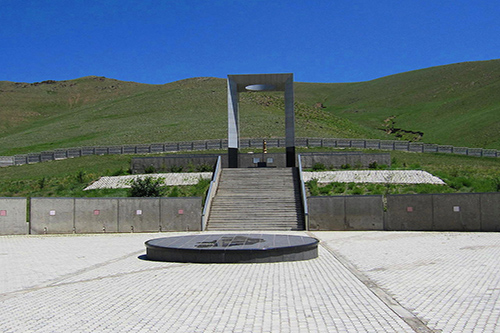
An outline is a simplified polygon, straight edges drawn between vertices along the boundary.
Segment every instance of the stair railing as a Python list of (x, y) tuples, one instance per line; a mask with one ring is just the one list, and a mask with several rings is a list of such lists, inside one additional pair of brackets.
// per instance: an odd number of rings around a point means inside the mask
[(202, 214), (202, 225), (200, 230), (205, 231), (209, 216), (213, 199), (217, 191), (218, 186), (222, 169), (221, 162), (221, 156), (218, 156), (216, 163), (214, 172), (210, 184), (206, 198)]
[(304, 216), (305, 230), (309, 230), (309, 218), (307, 200), (307, 194), (304, 181), (303, 174), (301, 156), (299, 153), (297, 157), (298, 159), (298, 168), (299, 174), (300, 188), (303, 207)]

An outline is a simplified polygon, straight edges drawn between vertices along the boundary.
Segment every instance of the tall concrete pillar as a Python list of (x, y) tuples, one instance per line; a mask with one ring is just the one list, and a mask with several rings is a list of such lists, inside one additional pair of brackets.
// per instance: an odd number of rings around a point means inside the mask
[(285, 97), (285, 134), (286, 156), (286, 167), (296, 167), (295, 159), (295, 127), (294, 104), (293, 77), (294, 76), (290, 76), (286, 81), (285, 86), (284, 99)]
[(238, 166), (239, 133), (239, 116), (238, 112), (239, 104), (239, 95), (237, 89), (237, 83), (233, 80), (229, 78), (228, 81), (228, 163), (230, 168), (237, 168)]

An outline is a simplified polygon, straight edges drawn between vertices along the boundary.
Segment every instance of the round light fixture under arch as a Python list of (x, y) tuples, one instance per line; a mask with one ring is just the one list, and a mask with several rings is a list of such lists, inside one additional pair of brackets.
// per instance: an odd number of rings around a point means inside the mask
[(245, 87), (246, 90), (251, 91), (272, 91), (276, 89), (276, 87), (275, 85), (265, 84), (252, 84), (254, 85), (249, 85)]

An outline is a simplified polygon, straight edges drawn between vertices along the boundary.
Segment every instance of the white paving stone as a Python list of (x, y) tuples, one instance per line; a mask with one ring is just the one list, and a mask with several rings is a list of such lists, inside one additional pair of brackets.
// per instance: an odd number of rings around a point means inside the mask
[(316, 232), (315, 235), (353, 264), (374, 282), (391, 294), (399, 303), (419, 317), (433, 330), (445, 332), (500, 332), (500, 233), (372, 232), (344, 232), (338, 233), (328, 232), (324, 233)]
[(304, 181), (309, 181), (313, 179), (317, 179), (319, 183), (328, 183), (332, 182), (347, 183), (379, 183), (402, 184), (433, 184), (444, 185), (445, 183), (439, 178), (427, 172), (419, 170), (350, 170), (348, 171), (332, 171), (310, 172), (303, 172), (304, 177)]
[[(375, 283), (435, 331), (450, 332), (494, 332), (500, 329), (500, 233), (348, 232), (315, 232), (310, 234), (322, 240), (317, 259), (299, 262), (256, 264), (192, 264), (143, 261), (146, 239), (191, 233), (111, 234), (54, 236), (0, 236), (0, 332), (6, 332), (305, 332), (412, 332), (411, 327), (397, 315), (392, 307), (378, 298), (373, 288)], [(362, 282), (349, 265), (355, 268), (374, 283)], [(302, 232), (287, 232), (287, 234), (306, 234)]]
[[(384, 304), (327, 251), (320, 247), (320, 258), (310, 261), (264, 264), (188, 264), (153, 262), (142, 260), (138, 257), (145, 252), (144, 240), (168, 234), (130, 234), (122, 235), (7, 237), (1, 238), (3, 257), (2, 267), (12, 266), (8, 274), (2, 271), (2, 281), (13, 280), (26, 275), (26, 282), (7, 284), (1, 291), (0, 331), (5, 332), (86, 332), (90, 331), (191, 332), (277, 332), (312, 331), (318, 332), (341, 331), (378, 331), (411, 332), (410, 327)], [(27, 258), (20, 263), (16, 262), (23, 257)]]
[[(339, 182), (344, 183), (381, 183), (404, 184), (435, 184), (444, 185), (445, 183), (440, 179), (427, 172), (418, 170), (351, 170), (349, 171), (333, 171), (311, 172), (304, 172), (304, 180), (309, 181), (313, 179), (317, 179), (319, 183)], [(202, 172), (200, 173), (169, 173), (119, 176), (108, 176), (102, 177), (97, 181), (88, 186), (83, 190), (123, 188), (130, 188), (133, 180), (137, 178), (151, 177), (164, 179), (165, 186), (184, 185), (194, 185), (201, 179), (209, 179), (213, 176), (211, 172)]]
[(117, 176), (108, 176), (102, 177), (97, 181), (88, 186), (83, 190), (103, 189), (130, 188), (133, 180), (140, 178), (151, 177), (155, 179), (159, 178), (164, 180), (164, 185), (168, 186), (181, 185), (192, 185), (197, 184), (200, 179), (209, 179), (213, 176), (211, 172), (201, 172), (199, 173), (172, 173), (150, 174), (137, 175)]

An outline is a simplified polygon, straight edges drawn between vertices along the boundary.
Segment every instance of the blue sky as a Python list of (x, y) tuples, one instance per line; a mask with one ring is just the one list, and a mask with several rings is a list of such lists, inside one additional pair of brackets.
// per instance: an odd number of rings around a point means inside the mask
[(294, 73), (294, 81), (311, 82), (349, 82), (364, 81), (411, 70), (466, 61), (487, 60), (500, 58), (500, 6), (497, 0), (335, 0), (325, 1), (303, 0), (274, 1), (248, 0), (244, 1), (152, 0), (49, 1), (43, 0), (0, 0), (0, 81), (31, 82), (47, 80), (66, 80), (91, 75), (103, 76), (121, 80), (155, 84), (161, 84), (192, 77), (208, 76), (226, 78), (228, 74), (269, 73)]

